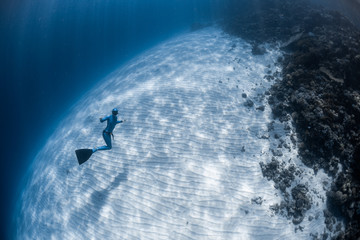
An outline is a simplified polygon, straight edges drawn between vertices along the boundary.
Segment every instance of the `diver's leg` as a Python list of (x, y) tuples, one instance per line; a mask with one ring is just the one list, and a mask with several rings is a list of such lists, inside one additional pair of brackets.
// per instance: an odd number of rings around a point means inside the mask
[(110, 150), (112, 148), (111, 137), (110, 135), (104, 132), (103, 135), (104, 140), (106, 144), (106, 146), (104, 146), (96, 148), (96, 150), (94, 151), (101, 150)]
[(103, 137), (108, 148), (109, 149), (111, 149), (112, 148), (111, 135), (106, 133), (103, 133)]

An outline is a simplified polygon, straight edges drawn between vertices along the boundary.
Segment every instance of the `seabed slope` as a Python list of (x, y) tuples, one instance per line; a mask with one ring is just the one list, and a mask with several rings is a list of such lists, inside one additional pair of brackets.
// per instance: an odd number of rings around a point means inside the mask
[[(273, 183), (263, 178), (259, 162), (271, 162), (272, 137), (261, 137), (267, 134), (268, 125), (273, 119), (264, 93), (273, 83), (264, 79), (267, 72), (282, 71), (274, 64), (282, 52), (270, 48), (264, 56), (252, 56), (250, 45), (240, 39), (231, 37), (214, 28), (208, 28), (174, 38), (139, 56), (112, 74), (81, 100), (59, 127), (39, 154), (33, 164), (28, 184), (23, 193), (18, 223), (18, 239), (254, 239), (308, 239), (310, 233), (321, 233), (325, 230), (323, 214), (325, 194), (320, 183), (328, 177), (320, 173), (305, 180), (295, 180), (308, 185), (317, 193), (312, 196), (313, 206), (308, 213), (319, 217), (309, 222), (306, 217), (301, 225), (305, 229), (294, 232), (296, 227), (285, 216), (275, 215), (268, 207), (281, 202), (282, 196)], [(74, 149), (104, 145), (101, 134), (105, 126), (97, 119), (108, 114), (114, 106), (120, 109), (119, 117), (128, 121), (116, 127), (112, 151), (96, 152), (86, 164), (77, 167)], [(297, 158), (297, 149), (285, 135), (285, 138), (292, 148), (281, 157), (289, 159), (311, 175), (313, 171), (303, 166)], [(275, 121), (275, 131), (285, 134), (281, 123)], [(243, 104), (250, 99), (255, 103), (254, 107), (248, 107)], [(265, 106), (264, 111), (256, 110), (260, 106)], [(251, 201), (260, 197), (262, 201)]]

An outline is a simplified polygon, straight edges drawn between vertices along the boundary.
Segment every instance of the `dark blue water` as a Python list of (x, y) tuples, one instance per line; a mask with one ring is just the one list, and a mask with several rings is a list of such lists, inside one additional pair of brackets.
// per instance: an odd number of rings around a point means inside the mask
[(0, 64), (1, 130), (1, 172), (0, 176), (1, 196), (1, 234), (0, 239), (9, 238), (13, 230), (12, 217), (16, 201), (22, 189), (24, 175), (38, 152), (71, 106), (96, 83), (124, 63), (144, 50), (179, 33), (190, 30), (192, 26), (215, 21), (219, 15), (219, 1), (191, 0), (105, 0), (101, 1), (49, 0), (2, 0), (0, 14), (0, 52), (1, 60)]

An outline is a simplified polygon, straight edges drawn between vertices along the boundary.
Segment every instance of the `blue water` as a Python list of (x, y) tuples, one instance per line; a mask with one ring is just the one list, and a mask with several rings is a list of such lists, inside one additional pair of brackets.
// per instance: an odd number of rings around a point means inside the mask
[(93, 87), (96, 83), (128, 60), (145, 50), (175, 35), (189, 30), (194, 26), (216, 22), (225, 14), (224, 10), (231, 3), (237, 2), (237, 9), (242, 8), (240, 2), (250, 2), (243, 0), (88, 0), (2, 0), (0, 4), (0, 74), (1, 150), (0, 185), (1, 189), (0, 216), (0, 239), (9, 239), (13, 230), (11, 220), (15, 205), (23, 186), (22, 180), (33, 159), (70, 107), (87, 91)]
[(80, 97), (96, 83), (131, 58), (148, 48), (175, 35), (188, 30), (196, 23), (209, 23), (215, 21), (218, 15), (217, 1), (194, 0), (136, 0), (73, 1), (67, 0), (56, 1), (52, 0), (1, 0), (0, 28), (1, 32), (0, 43), (1, 60), (0, 64), (1, 128), (2, 132), (1, 157), (1, 231), (0, 239), (10, 238), (12, 225), (11, 220), (15, 205), (23, 186), (22, 180), (30, 164), (39, 150), (67, 111)]

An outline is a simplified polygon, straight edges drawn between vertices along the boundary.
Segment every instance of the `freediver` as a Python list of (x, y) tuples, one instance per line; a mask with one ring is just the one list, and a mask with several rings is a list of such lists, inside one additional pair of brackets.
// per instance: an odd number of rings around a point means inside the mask
[(102, 122), (107, 121), (107, 125), (105, 129), (103, 131), (103, 137), (106, 144), (106, 145), (100, 147), (96, 147), (92, 149), (79, 149), (75, 150), (75, 152), (79, 165), (83, 164), (84, 163), (90, 158), (92, 154), (99, 150), (109, 150), (112, 148), (111, 137), (115, 138), (114, 137), (112, 132), (117, 124), (125, 122), (127, 120), (122, 120), (118, 121), (117, 118), (118, 111), (115, 107), (112, 111), (112, 115), (102, 118), (100, 118), (100, 122)]
[(103, 131), (103, 138), (106, 144), (106, 145), (100, 147), (96, 147), (92, 149), (93, 153), (94, 153), (99, 150), (110, 150), (112, 147), (111, 137), (113, 137), (114, 139), (113, 131), (115, 127), (117, 124), (125, 122), (127, 120), (122, 120), (118, 121), (117, 119), (118, 111), (117, 107), (112, 110), (112, 115), (107, 116), (103, 118), (100, 118), (100, 122), (103, 123), (101, 122), (107, 121), (107, 125), (105, 129)]

